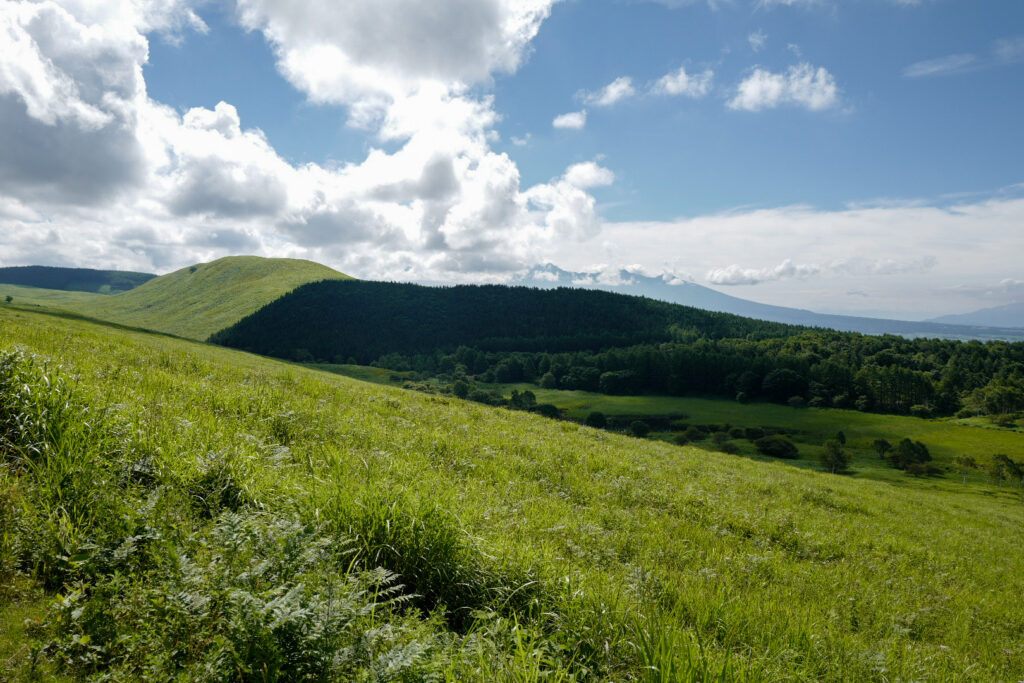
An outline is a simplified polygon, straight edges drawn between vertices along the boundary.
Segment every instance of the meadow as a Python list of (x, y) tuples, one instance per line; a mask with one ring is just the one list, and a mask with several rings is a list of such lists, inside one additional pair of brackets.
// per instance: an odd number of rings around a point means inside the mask
[[(6, 678), (256, 680), (696, 681), (1019, 680), (1024, 676), (1024, 615), (1017, 603), (1024, 586), (1023, 506), (1016, 490), (980, 485), (935, 487), (930, 480), (877, 481), (630, 437), (564, 421), (371, 383), (208, 345), (0, 305), (0, 670)], [(918, 428), (943, 457), (966, 446), (970, 434), (1020, 435), (922, 420)], [(830, 413), (763, 406), (763, 423), (831, 430), (837, 418)], [(537, 392), (571, 410), (621, 413), (630, 399), (579, 396), (579, 404)], [(728, 421), (715, 401), (672, 405), (699, 421)], [(871, 438), (878, 423), (858, 423), (851, 412), (842, 423), (853, 440)]]
[[(1024, 433), (1019, 428), (1011, 429), (998, 427), (983, 419), (923, 419), (914, 417), (825, 408), (796, 408), (770, 403), (742, 403), (714, 398), (651, 396), (611, 396), (590, 392), (543, 389), (533, 385), (489, 385), (503, 393), (528, 390), (533, 391), (539, 403), (550, 403), (559, 407), (569, 419), (583, 421), (590, 412), (597, 411), (612, 416), (684, 416), (673, 421), (689, 424), (772, 428), (785, 430), (801, 448), (802, 457), (795, 463), (799, 466), (814, 466), (822, 443), (842, 431), (847, 439), (846, 448), (853, 454), (853, 475), (899, 481), (905, 476), (882, 463), (871, 444), (877, 439), (884, 439), (894, 444), (903, 438), (926, 443), (937, 464), (951, 469), (949, 479), (961, 483), (961, 472), (954, 471), (953, 460), (960, 455), (969, 455), (982, 464), (995, 454), (1002, 453), (1018, 461), (1024, 461)], [(986, 482), (985, 472), (978, 470), (967, 474), (968, 482)], [(752, 447), (743, 444), (743, 454), (758, 457)], [(672, 433), (653, 435), (670, 438)]]

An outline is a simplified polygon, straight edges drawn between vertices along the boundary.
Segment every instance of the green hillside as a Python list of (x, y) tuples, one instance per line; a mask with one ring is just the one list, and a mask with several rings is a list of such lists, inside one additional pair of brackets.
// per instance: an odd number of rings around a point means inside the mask
[(11, 296), (14, 304), (55, 308), (73, 311), (98, 306), (112, 295), (98, 293), (50, 289), (10, 284), (0, 283), (0, 300), (4, 300), (6, 296)]
[(0, 285), (0, 298), (10, 294), (16, 302), (62, 308), (85, 316), (200, 340), (250, 314), (298, 286), (318, 280), (350, 278), (326, 266), (305, 260), (235, 256), (192, 266), (155, 278), (134, 289), (111, 296), (81, 295)]
[(242, 680), (637, 681), (992, 681), (1024, 678), (1024, 614), (1017, 605), (1024, 586), (1023, 507), (1020, 489), (969, 485), (941, 492), (908, 477), (900, 485), (834, 475), (615, 434), (524, 413), (376, 385), (220, 348), (0, 305), (0, 633), (0, 678)]

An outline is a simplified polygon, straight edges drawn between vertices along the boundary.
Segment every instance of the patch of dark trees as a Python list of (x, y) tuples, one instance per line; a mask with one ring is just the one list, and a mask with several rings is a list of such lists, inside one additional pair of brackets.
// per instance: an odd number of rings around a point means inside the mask
[(651, 343), (742, 337), (766, 338), (790, 335), (804, 328), (756, 320), (638, 297), (599, 291), (564, 288), (548, 289), (486, 285), (439, 287), (355, 280), (351, 281), (325, 281), (303, 285), (227, 329), (210, 337), (212, 342), (275, 357), (341, 363), (351, 361), (365, 365), (392, 354), (405, 356), (451, 352), (461, 345), (484, 351), (564, 352), (589, 351)]
[(1010, 415), (1024, 411), (1024, 343), (982, 342), (866, 335), (777, 324), (608, 292), (562, 288), (550, 290), (499, 286), (426, 287), (417, 285), (358, 281), (329, 281), (305, 285), (210, 339), (216, 343), (292, 360), (366, 364), (433, 377), (503, 383), (529, 382), (545, 388), (592, 391), (613, 395), (701, 395), (876, 412), (917, 415)]
[(130, 290), (156, 277), (156, 275), (126, 271), (115, 271), (43, 266), (18, 266), (0, 268), (0, 283), (68, 291), (79, 291), (99, 293), (113, 293)]

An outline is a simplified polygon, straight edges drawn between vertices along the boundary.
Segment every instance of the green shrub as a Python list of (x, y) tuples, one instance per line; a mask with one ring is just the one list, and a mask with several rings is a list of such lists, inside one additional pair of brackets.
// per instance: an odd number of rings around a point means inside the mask
[(755, 441), (764, 437), (766, 432), (762, 429), (757, 427), (749, 427), (745, 429), (745, 438), (750, 441)]
[(707, 432), (695, 425), (691, 425), (685, 432), (685, 436), (690, 441), (701, 441), (707, 438)]
[(561, 411), (557, 406), (548, 403), (544, 404), (538, 404), (531, 410), (547, 418), (559, 418), (561, 415)]
[(592, 411), (587, 416), (585, 420), (585, 424), (592, 427), (602, 429), (606, 428), (607, 424), (607, 419), (603, 412), (597, 411)]
[(759, 452), (765, 455), (778, 458), (793, 459), (797, 458), (799, 454), (797, 446), (788, 438), (780, 435), (773, 435), (760, 438), (754, 442), (755, 446)]
[(651, 428), (646, 422), (639, 420), (635, 420), (630, 425), (627, 432), (632, 436), (640, 438), (644, 438), (649, 435)]

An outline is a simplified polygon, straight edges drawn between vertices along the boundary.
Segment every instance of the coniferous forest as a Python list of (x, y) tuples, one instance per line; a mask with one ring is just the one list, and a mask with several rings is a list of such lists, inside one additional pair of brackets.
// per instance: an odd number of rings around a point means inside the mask
[(211, 338), (215, 343), (297, 361), (370, 364), (397, 370), (414, 370), (426, 375), (461, 374), (487, 382), (535, 382), (549, 388), (579, 389), (610, 394), (707, 395), (898, 414), (930, 415), (1010, 413), (1024, 409), (1024, 344), (874, 336), (778, 324), (613, 293), (574, 289), (544, 290), (496, 285), (441, 287), (363, 281), (331, 281), (306, 284)]

